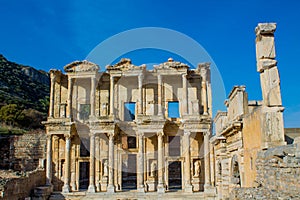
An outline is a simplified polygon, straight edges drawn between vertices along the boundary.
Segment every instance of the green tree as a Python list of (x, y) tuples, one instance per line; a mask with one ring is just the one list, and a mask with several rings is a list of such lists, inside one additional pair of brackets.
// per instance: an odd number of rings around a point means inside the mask
[(13, 126), (17, 125), (18, 119), (18, 118), (22, 117), (22, 109), (16, 104), (9, 104), (2, 107), (1, 106), (0, 113), (0, 120), (6, 124), (9, 125)]

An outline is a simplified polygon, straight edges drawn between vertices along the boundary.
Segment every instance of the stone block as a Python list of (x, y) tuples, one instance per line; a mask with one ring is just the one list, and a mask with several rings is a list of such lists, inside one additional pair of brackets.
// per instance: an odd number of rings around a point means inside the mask
[(281, 106), (282, 104), (281, 94), (280, 89), (280, 80), (278, 71), (277, 67), (273, 67), (273, 68), (266, 70), (262, 73), (260, 75), (262, 91), (262, 93), (264, 105), (269, 106)]
[(257, 60), (265, 58), (274, 59), (275, 59), (276, 55), (275, 50), (275, 46), (274, 37), (272, 36), (261, 36), (259, 40), (256, 41), (256, 58)]
[(257, 71), (261, 73), (262, 72), (267, 69), (269, 69), (277, 65), (277, 60), (271, 59), (259, 59), (257, 62)]

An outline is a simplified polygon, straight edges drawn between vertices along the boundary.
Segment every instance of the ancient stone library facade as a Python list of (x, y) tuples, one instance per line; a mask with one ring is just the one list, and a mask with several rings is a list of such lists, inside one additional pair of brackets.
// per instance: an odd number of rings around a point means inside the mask
[[(64, 67), (65, 74), (58, 70), (50, 70), (51, 86), (49, 117), (45, 123), (47, 134), (47, 152), (46, 175), (47, 185), (53, 186), (53, 191), (61, 191), (66, 194), (78, 191), (87, 191), (87, 193), (114, 193), (133, 190), (142, 193), (163, 193), (180, 189), (184, 193), (199, 193), (210, 194), (220, 199), (230, 198), (230, 192), (239, 187), (253, 187), (257, 185), (257, 171), (255, 162), (259, 151), (285, 144), (280, 86), (280, 82), (275, 55), (274, 34), (277, 24), (259, 24), (256, 28), (256, 46), (257, 68), (260, 76), (263, 101), (249, 101), (244, 86), (235, 86), (226, 100), (227, 112), (217, 112), (216, 118), (212, 119), (212, 107), (210, 69), (210, 63), (199, 64), (196, 69), (192, 69), (187, 65), (169, 58), (167, 62), (153, 66), (153, 70), (147, 70), (145, 65), (136, 66), (127, 58), (112, 66), (107, 66), (105, 72), (100, 72), (100, 67), (88, 61), (76, 61)], [(211, 134), (213, 121), (215, 125), (215, 135)]]

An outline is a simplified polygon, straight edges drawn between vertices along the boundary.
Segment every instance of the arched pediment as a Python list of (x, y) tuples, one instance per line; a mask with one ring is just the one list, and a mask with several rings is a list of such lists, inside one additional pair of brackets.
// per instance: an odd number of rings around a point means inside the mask
[(100, 67), (96, 64), (86, 60), (82, 60), (84, 61), (75, 61), (65, 66), (64, 69), (65, 72), (90, 72), (99, 71)]

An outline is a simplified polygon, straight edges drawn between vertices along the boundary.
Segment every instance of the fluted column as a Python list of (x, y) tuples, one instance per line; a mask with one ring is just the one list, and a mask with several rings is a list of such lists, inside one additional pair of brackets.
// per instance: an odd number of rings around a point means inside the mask
[(184, 169), (185, 181), (185, 186), (184, 191), (187, 192), (193, 192), (193, 188), (191, 184), (191, 165), (190, 158), (191, 160), (190, 151), (190, 132), (188, 131), (184, 131), (184, 144), (183, 148), (184, 148), (185, 163)]
[(54, 73), (56, 72), (52, 72), (51, 74), (50, 72), (51, 81), (50, 94), (49, 111), (49, 117), (54, 117), (54, 109), (55, 93), (55, 85), (56, 77)]
[(110, 115), (113, 116), (114, 114), (114, 77), (112, 76), (110, 76)]
[(143, 114), (143, 78), (144, 78), (143, 74), (140, 74), (138, 77), (138, 81), (139, 97), (139, 105), (138, 114)]
[(157, 134), (158, 138), (158, 181), (157, 192), (159, 193), (163, 193), (165, 192), (164, 179), (164, 167), (163, 150), (163, 132), (160, 132)]
[(160, 74), (157, 76), (158, 82), (158, 115), (161, 115), (159, 116), (163, 115), (162, 110), (162, 77)]
[(46, 185), (52, 185), (52, 135), (47, 135), (47, 152), (46, 169)]
[(65, 164), (64, 181), (64, 185), (62, 189), (62, 192), (67, 193), (70, 191), (70, 153), (71, 143), (71, 139), (70, 135), (65, 135)]
[(96, 79), (97, 78), (93, 77), (91, 79), (91, 91), (90, 96), (91, 112), (91, 116), (94, 117), (95, 115), (95, 99), (96, 83)]
[(204, 154), (205, 170), (205, 187), (207, 187), (211, 186), (210, 169), (210, 162), (209, 145), (209, 140), (210, 132), (208, 131), (206, 132), (204, 132)]
[(94, 133), (90, 133), (90, 165), (89, 174), (90, 172), (89, 183), (88, 192), (91, 193), (95, 193), (95, 137)]
[(95, 165), (96, 171), (95, 180), (96, 190), (97, 192), (101, 190), (100, 185), (100, 137), (97, 135), (95, 138), (95, 151), (96, 151), (95, 155), (96, 161)]
[(138, 135), (138, 154), (137, 172), (137, 188), (138, 192), (145, 192), (144, 179), (144, 171), (145, 173), (144, 164), (144, 133), (140, 132)]
[(109, 165), (108, 183), (107, 192), (109, 193), (113, 193), (115, 192), (114, 179), (114, 135), (115, 134), (111, 133), (107, 136), (109, 136), (109, 158), (108, 156), (109, 161), (108, 165)]
[(68, 103), (67, 107), (68, 113), (67, 111), (68, 115), (68, 118), (71, 118), (72, 116), (72, 95), (73, 79), (70, 77), (68, 77), (68, 96), (67, 105)]
[(182, 96), (182, 110), (183, 114), (182, 112), (183, 115), (187, 115), (188, 107), (187, 101), (188, 103), (187, 96), (187, 81), (186, 74), (182, 74), (182, 93), (183, 91)]

